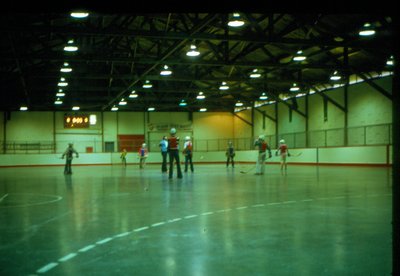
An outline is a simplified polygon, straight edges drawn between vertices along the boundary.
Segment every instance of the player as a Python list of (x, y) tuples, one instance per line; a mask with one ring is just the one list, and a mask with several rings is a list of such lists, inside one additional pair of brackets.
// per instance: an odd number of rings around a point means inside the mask
[(265, 138), (264, 135), (260, 135), (258, 139), (259, 140), (256, 140), (254, 145), (258, 148), (258, 155), (256, 165), (256, 175), (263, 175), (265, 171), (265, 164), (266, 156), (266, 152), (268, 149), (269, 158), (271, 158), (271, 151), (269, 145), (265, 142)]
[(168, 139), (168, 143), (169, 163), (169, 179), (171, 179), (173, 175), (174, 160), (176, 162), (177, 170), (177, 176), (178, 178), (182, 178), (182, 174), (181, 169), (179, 155), (179, 137), (176, 137), (176, 130), (175, 128), (171, 128), (170, 132), (170, 136)]
[(140, 163), (139, 161), (139, 165), (140, 169), (144, 169), (145, 163), (148, 156), (148, 153), (147, 146), (144, 142), (138, 152)]
[(64, 153), (63, 153), (61, 158), (62, 158), (63, 160), (66, 155), (66, 162), (64, 170), (64, 174), (72, 174), (71, 166), (73, 158), (73, 154), (75, 153), (77, 159), (79, 156), (79, 155), (77, 151), (73, 148), (73, 143), (69, 143), (67, 148)]
[(225, 154), (227, 158), (226, 165), (227, 169), (229, 166), (230, 161), (233, 169), (234, 167), (234, 163), (235, 151), (233, 145), (233, 144), (230, 140), (228, 143), (228, 146)]
[(125, 167), (127, 166), (126, 161), (127, 150), (125, 149), (123, 149), (121, 153), (120, 158), (124, 167)]
[(279, 142), (279, 146), (275, 154), (277, 156), (280, 152), (281, 160), (281, 164), (280, 168), (281, 172), (282, 175), (287, 174), (287, 166), (286, 157), (289, 156), (290, 158), (290, 154), (288, 148), (288, 147), (285, 142), (285, 140), (281, 139)]
[(194, 172), (192, 160), (193, 146), (189, 136), (186, 136), (185, 139), (184, 148), (183, 153), (185, 157), (185, 168), (184, 172), (187, 172), (188, 168), (188, 164), (190, 164), (190, 168), (192, 173)]
[(167, 136), (163, 136), (161, 142), (160, 140), (159, 146), (161, 150), (162, 160), (162, 164), (161, 169), (163, 173), (167, 172), (167, 164), (168, 146), (168, 141)]

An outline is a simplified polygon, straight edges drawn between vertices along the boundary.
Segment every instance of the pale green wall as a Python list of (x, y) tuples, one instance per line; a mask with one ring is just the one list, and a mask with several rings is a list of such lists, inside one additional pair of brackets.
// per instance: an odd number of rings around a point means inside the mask
[[(104, 142), (114, 142), (117, 147), (117, 134), (143, 134), (153, 150), (158, 150), (158, 143), (163, 135), (168, 135), (169, 129), (165, 129), (161, 131), (153, 131), (149, 130), (149, 124), (185, 125), (191, 128), (179, 131), (178, 135), (183, 138), (188, 135), (194, 140), (201, 149), (213, 150), (217, 148), (224, 147), (227, 139), (242, 139), (244, 143), (253, 136), (264, 134), (275, 140), (276, 122), (266, 117), (264, 129), (262, 123), (263, 117), (260, 112), (254, 110), (254, 122), (252, 122), (252, 110), (246, 110), (235, 114), (218, 112), (195, 112), (191, 115), (187, 112), (93, 112), (98, 116), (97, 124), (87, 129), (64, 129), (63, 122), (64, 112), (23, 112), (17, 111), (11, 113), (11, 120), (7, 121), (6, 141), (10, 142), (19, 141), (30, 141), (35, 142), (46, 141), (50, 142), (55, 141), (57, 146), (57, 152), (63, 151), (68, 142), (73, 142), (79, 151), (84, 152), (87, 146), (93, 147), (96, 152), (103, 151)], [(270, 117), (278, 119), (279, 138), (286, 138), (289, 145), (293, 145), (296, 138), (297, 146), (305, 141), (306, 122), (311, 135), (308, 146), (315, 147), (324, 146), (320, 143), (328, 139), (328, 146), (334, 146), (343, 145), (344, 135), (345, 113), (329, 101), (327, 107), (328, 118), (324, 121), (323, 96), (316, 94), (308, 96), (308, 121), (296, 111), (292, 111), (292, 121), (289, 120), (289, 109), (285, 104), (269, 105), (261, 107)], [(392, 102), (365, 82), (348, 86), (348, 107), (349, 145), (356, 145), (365, 143), (373, 144), (377, 141), (381, 144), (390, 143), (389, 139), (391, 130), (386, 126), (380, 126), (368, 127), (374, 124), (390, 124), (392, 120)], [(340, 104), (344, 106), (344, 88), (327, 91), (326, 95)], [(392, 90), (392, 77), (373, 81), (388, 91)], [(297, 98), (298, 108), (301, 112), (306, 113), (306, 97)], [(3, 140), (4, 112), (0, 124), (1, 141)], [(206, 142), (210, 145), (200, 145), (206, 140), (217, 140), (221, 142)], [(253, 127), (244, 121), (253, 123)], [(301, 133), (295, 137), (292, 133)], [(361, 126), (356, 129), (352, 126)], [(219, 143), (217, 146), (211, 143)], [(53, 123), (55, 117), (55, 128)]]
[(22, 142), (29, 141), (53, 141), (53, 112), (11, 112), (11, 119), (7, 122), (6, 126), (7, 140)]

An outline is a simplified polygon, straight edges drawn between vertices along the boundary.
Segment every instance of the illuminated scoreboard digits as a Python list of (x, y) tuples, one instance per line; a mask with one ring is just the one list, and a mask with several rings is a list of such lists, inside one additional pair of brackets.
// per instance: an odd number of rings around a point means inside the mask
[(64, 128), (88, 128), (89, 126), (89, 116), (85, 115), (65, 115), (64, 118)]

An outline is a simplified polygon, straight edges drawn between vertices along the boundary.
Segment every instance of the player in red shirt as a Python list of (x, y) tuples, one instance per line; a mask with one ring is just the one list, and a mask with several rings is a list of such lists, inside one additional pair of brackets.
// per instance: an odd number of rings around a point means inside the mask
[[(282, 138), (279, 142), (279, 146), (277, 150), (275, 155), (277, 156), (278, 154), (279, 153), (281, 157), (281, 174), (287, 174), (287, 166), (286, 157), (289, 156), (290, 158), (290, 154), (288, 148), (288, 147), (283, 139)], [(284, 172), (283, 170), (284, 168)]]
[(265, 167), (266, 153), (268, 150), (268, 155), (270, 159), (271, 157), (271, 150), (269, 146), (265, 141), (265, 139), (264, 135), (260, 135), (258, 139), (258, 140), (255, 141), (254, 146), (258, 148), (258, 156), (256, 164), (256, 175), (263, 175), (265, 171)]
[(174, 161), (174, 159), (177, 166), (177, 176), (178, 178), (182, 178), (182, 174), (181, 169), (179, 155), (179, 137), (176, 137), (176, 129), (171, 127), (170, 134), (171, 135), (168, 139), (168, 143), (169, 163), (169, 179), (171, 179), (173, 174)]

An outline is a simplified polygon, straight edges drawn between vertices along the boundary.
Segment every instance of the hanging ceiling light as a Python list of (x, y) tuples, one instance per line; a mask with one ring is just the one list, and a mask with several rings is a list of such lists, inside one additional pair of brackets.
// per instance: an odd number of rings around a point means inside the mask
[(261, 96), (258, 98), (261, 100), (267, 100), (268, 98), (268, 97), (264, 91)]
[(218, 88), (221, 90), (225, 90), (229, 89), (229, 87), (226, 82), (222, 82), (221, 86)]
[(304, 61), (306, 58), (305, 54), (304, 56), (302, 50), (298, 50), (300, 51), (297, 51), (296, 55), (293, 57), (293, 61)]
[(74, 40), (69, 40), (67, 44), (64, 48), (64, 51), (70, 52), (74, 52), (78, 50), (78, 48), (75, 44), (74, 46)]
[(370, 23), (365, 23), (359, 32), (359, 35), (362, 36), (370, 36), (375, 34), (375, 31)]
[(129, 98), (137, 98), (138, 97), (138, 93), (137, 95), (135, 90), (133, 90), (129, 96)]
[(333, 75), (330, 77), (330, 80), (332, 80), (336, 81), (341, 79), (341, 77), (338, 73), (337, 71), (334, 71)]
[(113, 106), (111, 109), (111, 111), (117, 111), (118, 109), (118, 107), (114, 105)]
[(27, 111), (28, 109), (28, 107), (23, 105), (23, 106), (20, 107), (20, 111)]
[(78, 12), (72, 12), (71, 11), (70, 16), (74, 18), (78, 18), (79, 19), (88, 17), (89, 13), (85, 12), (80, 12), (76, 11)]
[(73, 106), (72, 109), (73, 110), (75, 111), (80, 110), (80, 107), (78, 106)]
[(203, 92), (199, 92), (199, 93), (196, 98), (200, 100), (206, 99), (205, 98), (205, 94), (204, 96)]
[(146, 110), (151, 111), (155, 111), (155, 108), (154, 107), (150, 107)]
[(292, 88), (291, 86), (290, 91), (295, 92), (295, 91), (299, 91), (300, 89), (295, 82), (294, 84), (293, 82)]
[(206, 112), (207, 110), (207, 108), (200, 108), (199, 111), (202, 112)]
[(57, 97), (64, 97), (65, 95), (65, 94), (62, 89), (59, 89), (59, 90), (56, 94)]
[(60, 72), (68, 73), (72, 71), (72, 69), (73, 68), (69, 67), (69, 63), (65, 62), (64, 62), (63, 66), (60, 70)]
[(180, 101), (179, 106), (185, 106), (188, 104), (184, 101), (186, 100), (181, 100), (181, 103)]
[(167, 65), (164, 65), (163, 69), (160, 73), (160, 75), (167, 76), (167, 75), (171, 75), (172, 73), (172, 72)]
[(233, 13), (229, 22), (228, 21), (228, 26), (233, 27), (239, 27), (244, 25), (245, 23), (241, 18), (239, 13)]
[(196, 45), (192, 44), (190, 47), (190, 49), (186, 54), (187, 56), (191, 56), (192, 57), (200, 55), (200, 53), (197, 49)]
[(119, 105), (123, 106), (121, 105), (127, 105), (127, 103), (125, 99), (123, 97), (119, 103)]
[(64, 79), (63, 77), (59, 79), (61, 80), (58, 82), (58, 86), (63, 87), (68, 86), (68, 82), (65, 81), (65, 77)]
[(61, 105), (63, 103), (61, 99), (59, 98), (57, 98), (54, 103), (54, 104), (59, 105)]
[(235, 106), (240, 107), (238, 106), (243, 106), (243, 103), (241, 101), (237, 101), (239, 102), (236, 102)]
[(394, 64), (394, 58), (392, 54), (388, 60), (387, 59), (386, 65), (391, 66), (395, 65)]
[(152, 88), (152, 85), (149, 80), (146, 80), (144, 84), (143, 83), (143, 88)]
[(257, 78), (261, 77), (261, 75), (258, 71), (258, 69), (253, 69), (252, 73), (250, 74), (250, 78)]

